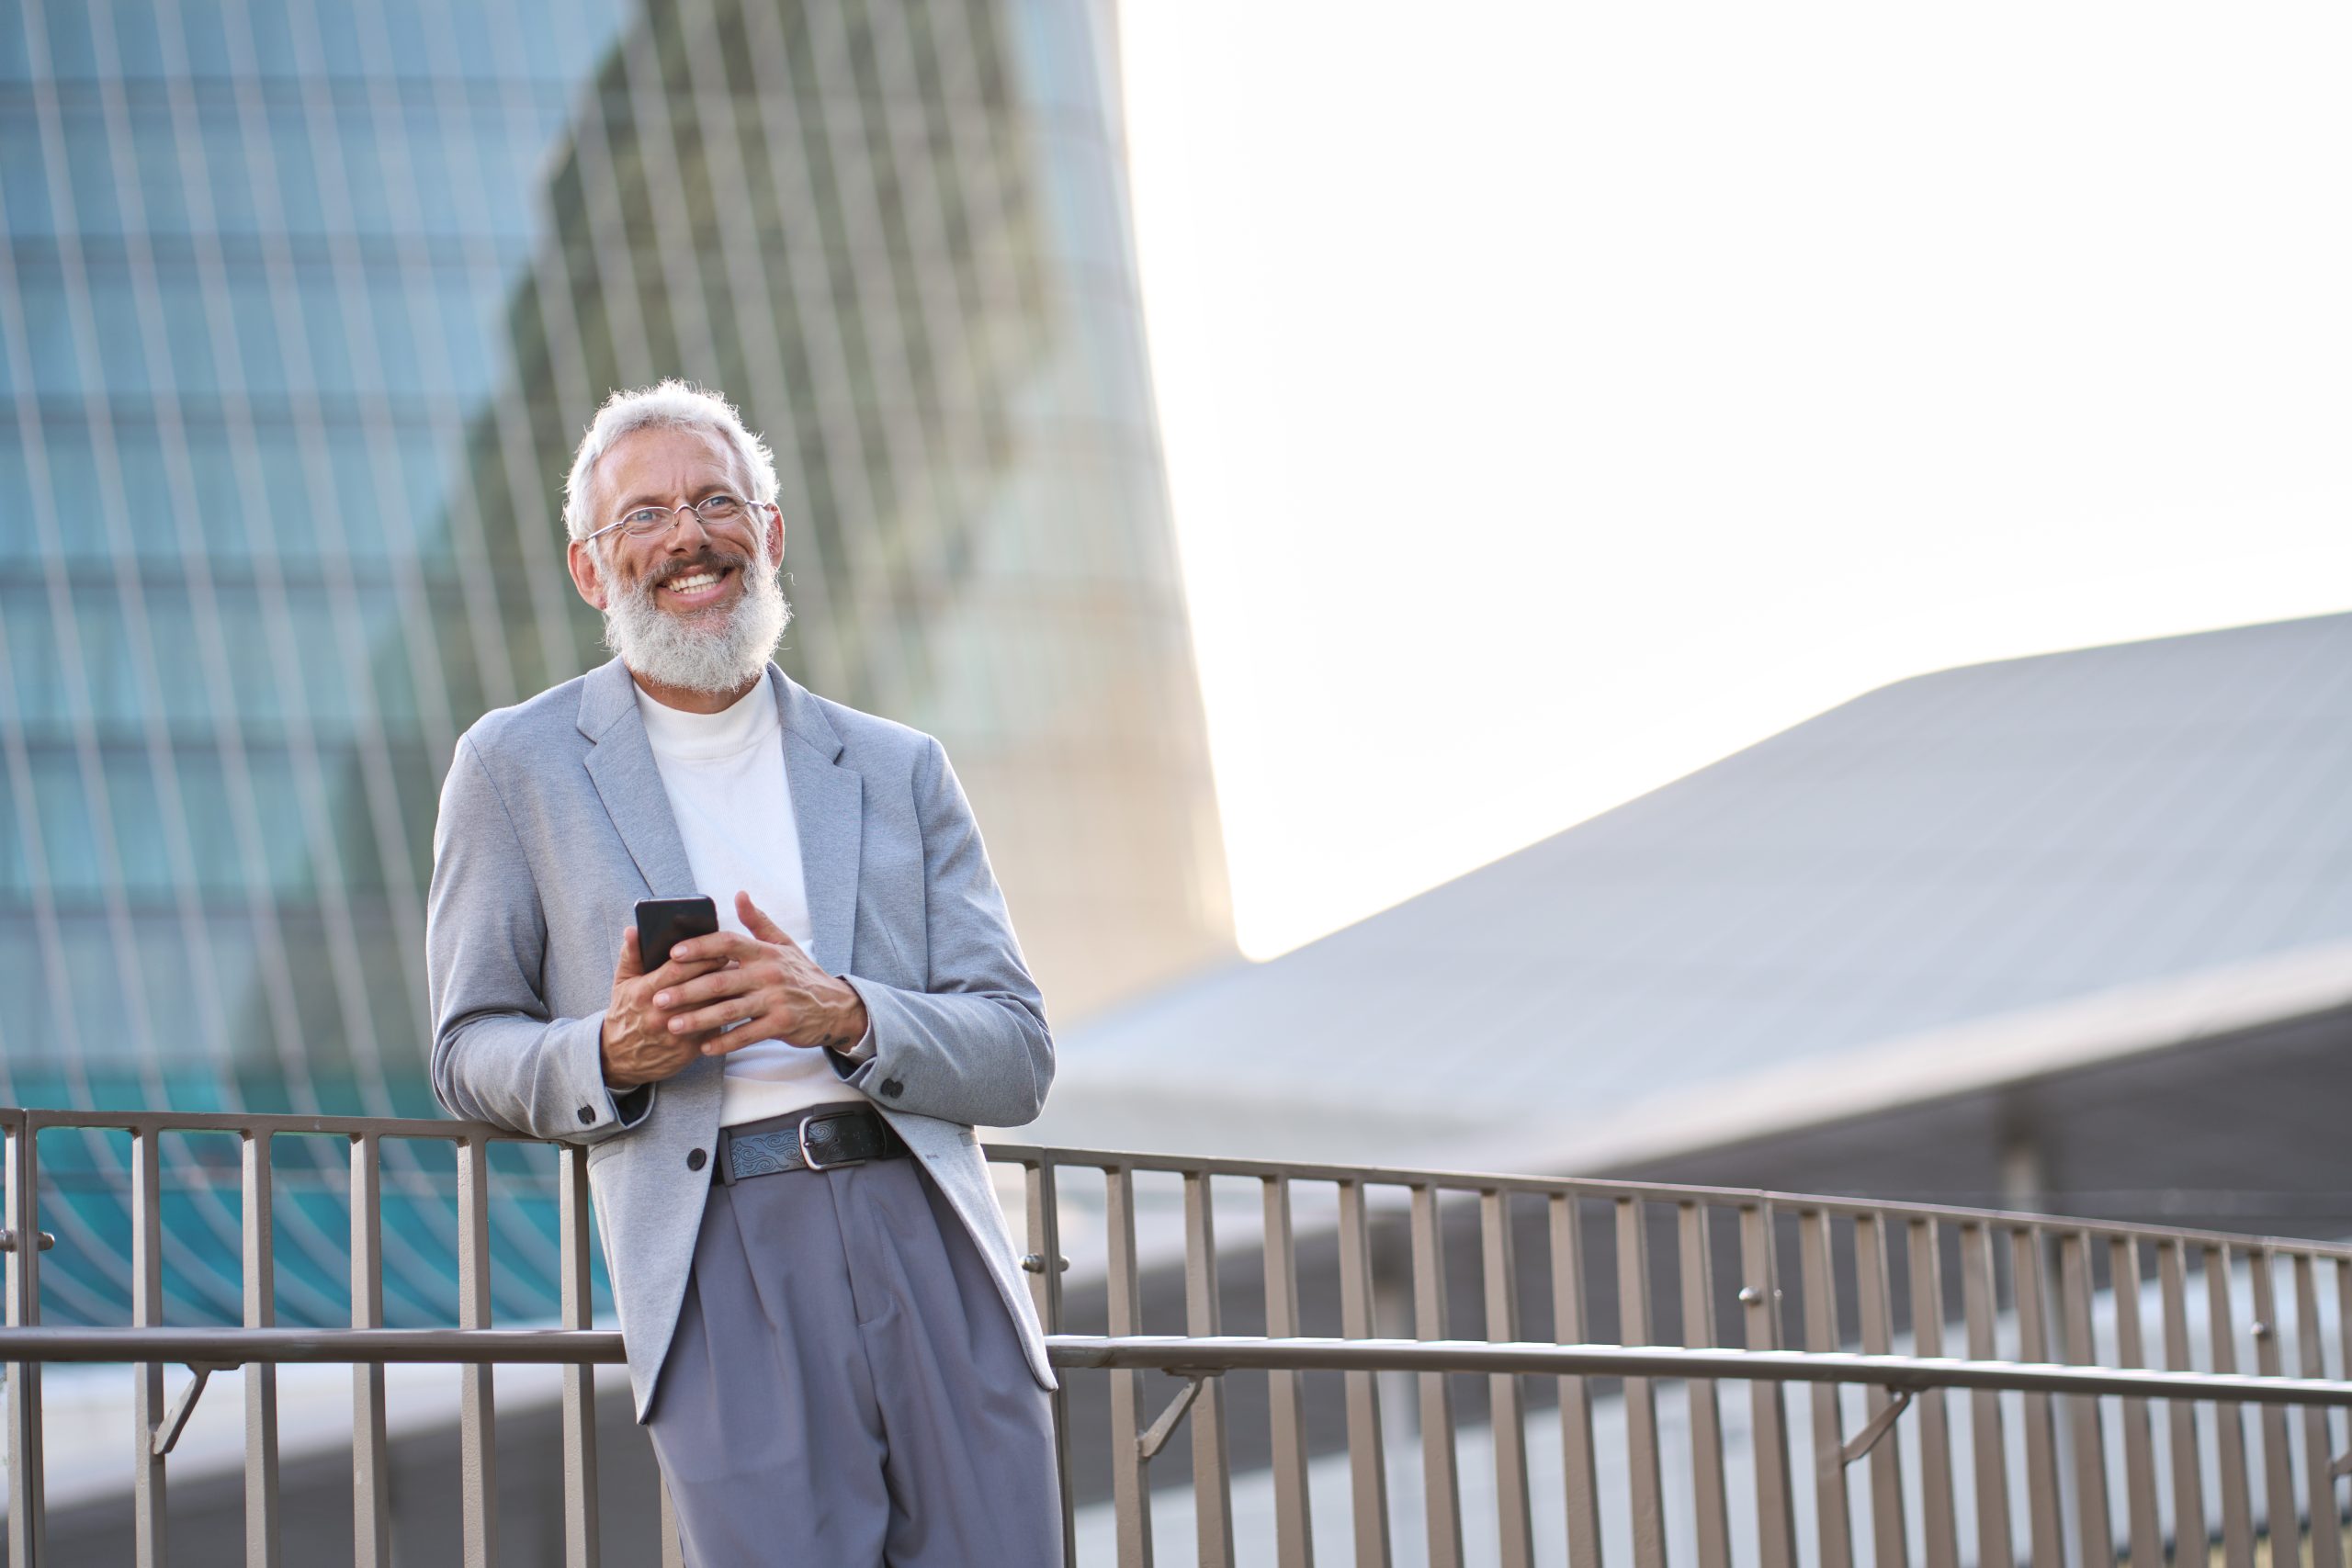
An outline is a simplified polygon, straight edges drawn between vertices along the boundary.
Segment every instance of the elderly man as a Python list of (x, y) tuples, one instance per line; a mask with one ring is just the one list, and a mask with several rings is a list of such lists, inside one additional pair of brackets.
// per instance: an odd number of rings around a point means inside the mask
[[(780, 1563), (821, 1568), (1033, 1568), (1062, 1558), (1045, 1346), (971, 1125), (1023, 1123), (1037, 1113), (1052, 1071), (1051, 1036), (969, 810), (938, 742), (809, 694), (769, 661), (790, 614), (777, 579), (786, 537), (770, 453), (719, 397), (670, 381), (609, 400), (580, 445), (566, 490), (570, 571), (580, 594), (605, 613), (614, 661), (475, 724), (456, 748), (436, 829), (428, 931), (436, 1095), (452, 1113), (584, 1145), (637, 1403), (676, 1504), (688, 1560), (701, 1568)], [(647, 973), (633, 918), (640, 898), (712, 897), (723, 921)]]

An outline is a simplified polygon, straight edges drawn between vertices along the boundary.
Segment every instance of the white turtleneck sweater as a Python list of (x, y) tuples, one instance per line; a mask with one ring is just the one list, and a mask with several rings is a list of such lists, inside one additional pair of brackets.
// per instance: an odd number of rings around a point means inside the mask
[[(637, 686), (637, 703), (697, 888), (715, 901), (722, 929), (749, 934), (735, 914), (734, 895), (741, 890), (806, 951), (813, 938), (796, 820), (784, 764), (781, 731), (774, 691), (764, 678), (741, 699), (716, 715), (668, 707)], [(866, 1097), (838, 1076), (825, 1051), (771, 1040), (739, 1047), (725, 1056), (721, 1125), (735, 1125), (828, 1102), (865, 1102)], [(873, 1051), (870, 1032), (848, 1055), (862, 1059)]]

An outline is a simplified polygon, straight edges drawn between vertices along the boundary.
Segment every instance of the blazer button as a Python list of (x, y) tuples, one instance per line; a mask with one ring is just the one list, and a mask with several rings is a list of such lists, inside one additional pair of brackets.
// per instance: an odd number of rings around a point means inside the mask
[(900, 1081), (893, 1077), (886, 1079), (880, 1086), (881, 1092), (888, 1097), (896, 1098), (901, 1096), (903, 1086)]
[(707, 1157), (706, 1151), (701, 1148), (694, 1148), (687, 1156), (686, 1161), (689, 1169), (698, 1171), (705, 1167)]
[(579, 1107), (578, 1113), (579, 1119), (582, 1124), (592, 1124), (595, 1119), (595, 1114), (593, 1108), (586, 1106)]

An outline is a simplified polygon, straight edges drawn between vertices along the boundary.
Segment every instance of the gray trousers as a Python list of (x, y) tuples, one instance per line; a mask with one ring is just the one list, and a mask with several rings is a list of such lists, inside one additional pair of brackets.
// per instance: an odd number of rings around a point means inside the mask
[(713, 1189), (700, 1225), (689, 1286), (646, 1423), (679, 1516), (686, 1562), (698, 1568), (1060, 1568), (1062, 1530), (1049, 1398), (1029, 1371), (1010, 1317), (962, 1222), (912, 1157), (827, 1170), (778, 1173)]

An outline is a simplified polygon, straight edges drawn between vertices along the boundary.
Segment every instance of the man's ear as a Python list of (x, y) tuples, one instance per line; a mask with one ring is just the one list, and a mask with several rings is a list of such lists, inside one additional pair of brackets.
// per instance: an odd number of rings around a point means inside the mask
[(764, 509), (769, 514), (768, 542), (770, 547), (770, 559), (780, 563), (783, 559), (786, 533), (779, 506), (774, 502), (764, 503)]
[(592, 547), (583, 542), (575, 540), (569, 543), (567, 549), (567, 563), (576, 589), (583, 600), (601, 612), (607, 608), (607, 596)]

